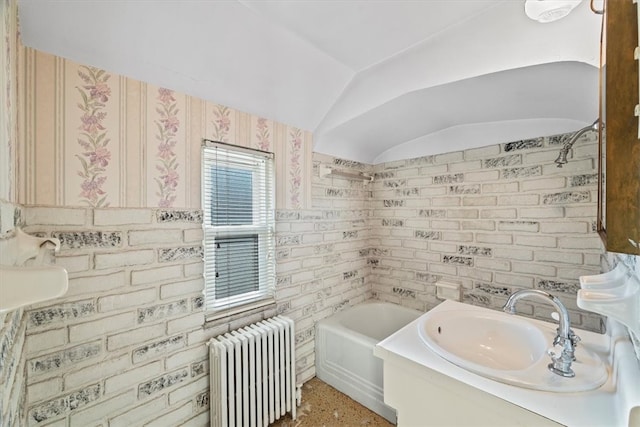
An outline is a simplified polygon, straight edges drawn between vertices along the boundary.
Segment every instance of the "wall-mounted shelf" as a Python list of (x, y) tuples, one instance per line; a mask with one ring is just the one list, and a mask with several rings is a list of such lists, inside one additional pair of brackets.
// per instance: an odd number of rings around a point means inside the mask
[(336, 169), (332, 168), (328, 166), (321, 165), (319, 171), (321, 177), (339, 177), (348, 179), (353, 180), (360, 180), (367, 184), (374, 181), (374, 177), (361, 172), (353, 172), (343, 171)]

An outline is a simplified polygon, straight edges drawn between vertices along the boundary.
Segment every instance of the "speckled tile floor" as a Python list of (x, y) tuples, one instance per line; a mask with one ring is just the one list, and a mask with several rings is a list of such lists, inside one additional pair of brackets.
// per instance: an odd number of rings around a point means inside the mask
[(270, 426), (278, 427), (322, 427), (355, 426), (374, 426), (387, 427), (394, 426), (385, 419), (317, 378), (313, 378), (305, 383), (302, 388), (302, 403), (297, 409), (297, 419), (292, 421), (290, 413)]

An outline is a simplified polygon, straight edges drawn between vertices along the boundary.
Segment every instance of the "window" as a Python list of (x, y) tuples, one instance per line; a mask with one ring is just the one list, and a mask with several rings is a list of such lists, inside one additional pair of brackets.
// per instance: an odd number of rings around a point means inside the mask
[(203, 190), (202, 194), (204, 242), (205, 309), (210, 312), (223, 310), (273, 298), (275, 288), (274, 221), (274, 176), (273, 154), (205, 140), (202, 156)]

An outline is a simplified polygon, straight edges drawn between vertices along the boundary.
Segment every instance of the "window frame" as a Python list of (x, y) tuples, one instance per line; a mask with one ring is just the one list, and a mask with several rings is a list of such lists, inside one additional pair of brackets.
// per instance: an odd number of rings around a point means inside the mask
[[(263, 306), (275, 303), (275, 183), (275, 159), (272, 153), (205, 139), (202, 145), (201, 178), (203, 221), (204, 303), (207, 321)], [(217, 299), (212, 294), (216, 287), (215, 267), (215, 246), (216, 238), (240, 237), (258, 235), (258, 250), (256, 254), (259, 280), (257, 290)], [(239, 225), (213, 225), (213, 202), (215, 198), (210, 177), (212, 170), (216, 165), (229, 168), (240, 168), (252, 171), (252, 223)]]

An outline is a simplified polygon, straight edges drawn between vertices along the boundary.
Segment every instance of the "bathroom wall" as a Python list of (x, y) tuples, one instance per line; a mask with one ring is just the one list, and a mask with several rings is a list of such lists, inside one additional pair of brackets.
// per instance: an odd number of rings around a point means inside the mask
[[(319, 177), (317, 165), (322, 162), (344, 169), (367, 170), (369, 166), (322, 156), (311, 157), (311, 133), (30, 49), (20, 49), (21, 84), (17, 183), (19, 200), (23, 203), (26, 232), (60, 238), (63, 248), (52, 261), (68, 269), (71, 288), (65, 297), (28, 308), (22, 318), (24, 352), (16, 354), (27, 379), (25, 424), (126, 425), (142, 422), (199, 425), (208, 424), (208, 385), (206, 341), (213, 336), (280, 312), (295, 319), (298, 382), (302, 382), (314, 376), (314, 321), (371, 297), (367, 260), (370, 193), (361, 182)], [(205, 326), (202, 308), (200, 178), (200, 146), (202, 137), (276, 152), (277, 165), (277, 304), (269, 308), (224, 319)]]
[(28, 308), (25, 349), (27, 388), (27, 425), (37, 425), (52, 422), (86, 426), (109, 422), (109, 426), (145, 423), (152, 425), (208, 425), (209, 384), (207, 342), (211, 337), (279, 313), (294, 318), (296, 327), (296, 366), (299, 383), (314, 377), (314, 323), (318, 320), (371, 297), (367, 265), (369, 196), (362, 183), (318, 176), (318, 164), (323, 163), (346, 169), (364, 170), (366, 166), (315, 155), (313, 171), (313, 205), (310, 210), (277, 210), (277, 304), (269, 309), (242, 314), (205, 326), (202, 302), (201, 211), (184, 209), (51, 207), (31, 206), (25, 208), (26, 232), (60, 238), (63, 247), (55, 258), (56, 264), (66, 267), (70, 278), (69, 291), (63, 298)]
[[(16, 224), (20, 219), (20, 207), (15, 204), (14, 177), (15, 169), (15, 153), (17, 130), (17, 33), (17, 2), (13, 0), (0, 0), (0, 18), (2, 33), (0, 37), (0, 126), (0, 239), (10, 236)], [(25, 312), (20, 309), (0, 314), (0, 391), (0, 425), (5, 426), (19, 425), (19, 420), (23, 418), (26, 383), (23, 374), (25, 361), (23, 354), (26, 324)]]
[(19, 51), (21, 96), (19, 145), (18, 202), (29, 205), (63, 206), (200, 208), (200, 151), (203, 138), (271, 151), (276, 154), (277, 207), (289, 209), (307, 208), (310, 201), (310, 180), (302, 171), (311, 168), (311, 132), (302, 130), (173, 91), (31, 49), (22, 47)]
[[(553, 162), (568, 135), (538, 138), (377, 165), (375, 169), (376, 181), (373, 186), (372, 241), (376, 256), (371, 256), (373, 290), (379, 298), (424, 310), (437, 305), (436, 283), (442, 281), (461, 285), (463, 302), (499, 309), (512, 291), (523, 288), (541, 289), (559, 296), (569, 309), (573, 326), (595, 331), (603, 331), (602, 317), (578, 309), (575, 300), (580, 275), (599, 273), (602, 244), (595, 230), (597, 179), (595, 165), (597, 146), (595, 133), (586, 133), (574, 146), (569, 164), (559, 169)], [(519, 313), (548, 320), (551, 309), (550, 305), (521, 303), (517, 306)]]

